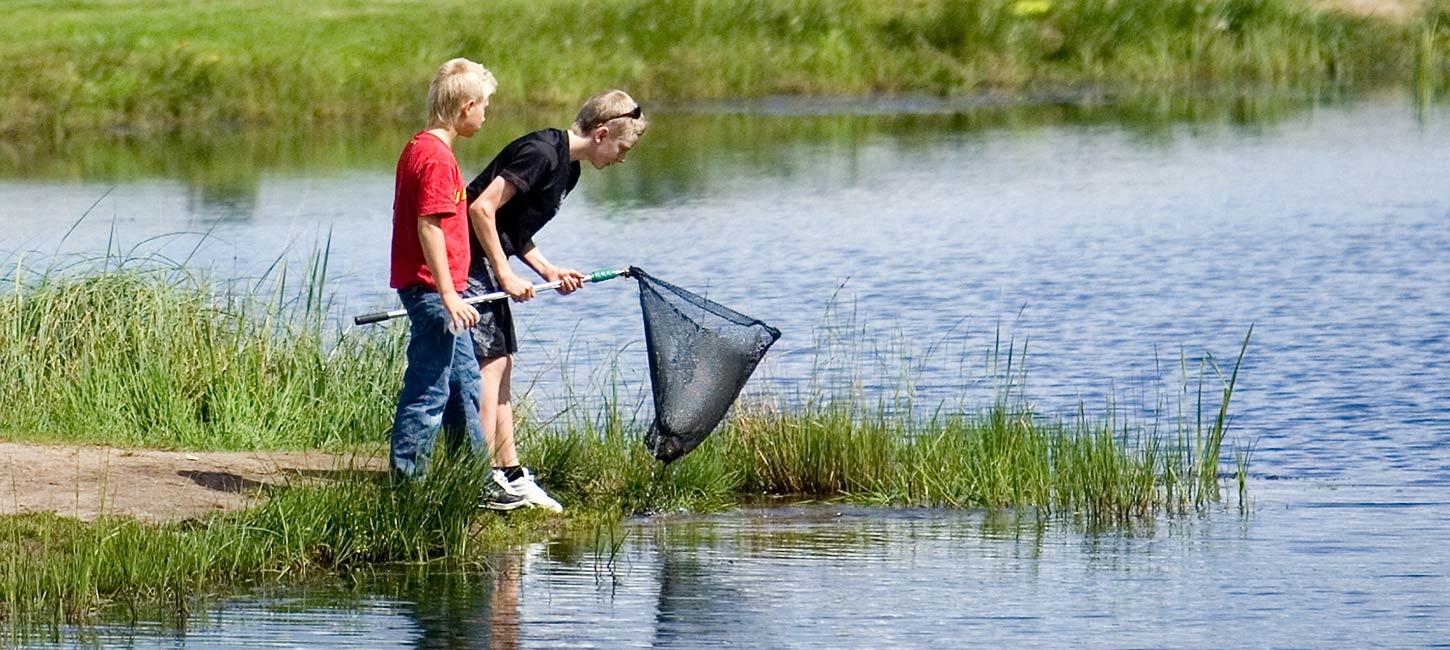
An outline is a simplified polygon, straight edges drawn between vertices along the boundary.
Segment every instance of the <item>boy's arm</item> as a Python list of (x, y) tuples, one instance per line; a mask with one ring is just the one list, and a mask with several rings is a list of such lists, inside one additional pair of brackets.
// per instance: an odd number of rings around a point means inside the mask
[(559, 293), (568, 294), (582, 287), (585, 276), (577, 270), (557, 267), (550, 263), (533, 242), (525, 244), (520, 255), (527, 265), (548, 282), (560, 281)]
[(501, 177), (496, 177), (470, 205), (468, 210), (471, 226), (498, 278), (500, 288), (516, 301), (526, 301), (533, 297), (532, 285), (513, 271), (509, 265), (498, 236), (496, 221), (496, 211), (515, 195), (515, 188)]
[(460, 330), (473, 327), (479, 319), (479, 315), (475, 308), (463, 302), (454, 287), (447, 259), (445, 234), (441, 230), (440, 215), (425, 215), (418, 218), (418, 236), (425, 261), (434, 279), (444, 307), (449, 314), (454, 328)]

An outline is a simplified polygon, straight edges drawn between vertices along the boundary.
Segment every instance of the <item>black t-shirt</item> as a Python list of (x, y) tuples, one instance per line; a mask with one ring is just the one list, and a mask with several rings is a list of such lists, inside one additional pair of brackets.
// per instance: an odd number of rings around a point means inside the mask
[[(580, 163), (569, 161), (568, 134), (559, 129), (544, 129), (527, 134), (508, 144), (467, 187), (467, 200), (470, 205), (496, 178), (501, 177), (515, 187), (515, 195), (496, 212), (495, 222), (505, 256), (517, 255), (527, 247), (534, 235), (557, 214), (565, 197), (577, 184), (580, 174)], [(486, 260), (484, 251), (474, 232), (469, 230), (474, 260)]]

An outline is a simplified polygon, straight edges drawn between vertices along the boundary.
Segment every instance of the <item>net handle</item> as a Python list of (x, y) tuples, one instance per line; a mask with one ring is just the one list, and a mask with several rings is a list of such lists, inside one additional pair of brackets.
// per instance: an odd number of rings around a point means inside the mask
[[(353, 321), (357, 325), (363, 325), (381, 322), (407, 315), (406, 309), (397, 309), (392, 311), (370, 313), (356, 316)], [(595, 283), (617, 278), (630, 276), (631, 272), (630, 268), (620, 268), (618, 269), (603, 269), (594, 271), (586, 275), (583, 280), (584, 283)], [(508, 297), (508, 293), (503, 290), (463, 299), (464, 304), (475, 305)], [(538, 292), (557, 289), (562, 285), (562, 281), (554, 281), (532, 285), (533, 291)]]

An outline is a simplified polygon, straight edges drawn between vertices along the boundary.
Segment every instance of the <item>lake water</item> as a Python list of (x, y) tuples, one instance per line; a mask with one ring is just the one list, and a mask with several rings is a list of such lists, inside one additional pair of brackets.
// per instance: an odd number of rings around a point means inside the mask
[[(149, 627), (101, 630), (101, 638), (142, 647), (296, 645), (327, 641), (382, 647), (702, 647), (936, 647), (966, 645), (1136, 647), (1450, 645), (1450, 501), (1450, 115), (1392, 92), (1342, 97), (1242, 97), (1001, 106), (914, 101), (829, 103), (761, 102), (663, 112), (624, 166), (586, 172), (560, 217), (535, 239), (552, 260), (585, 269), (635, 264), (784, 330), (753, 387), (789, 394), (820, 388), (883, 400), (907, 392), (919, 403), (974, 409), (994, 394), (983, 365), (997, 335), (1028, 347), (1028, 396), (1049, 415), (1115, 407), (1145, 418), (1176, 403), (1181, 359), (1231, 361), (1251, 323), (1255, 327), (1232, 410), (1231, 443), (1252, 451), (1249, 517), (1230, 511), (1106, 532), (974, 512), (816, 507), (627, 521), (618, 551), (557, 539), (498, 559), (499, 575), (384, 580), (344, 592), (272, 592), (223, 601), (184, 633)], [(0, 150), (0, 255), (11, 268), (117, 248), (186, 258), (224, 278), (257, 276), (276, 259), (299, 260), (328, 235), (339, 314), (395, 306), (386, 286), (392, 163), (406, 131), (309, 137), (227, 133), (206, 141), (106, 139)], [(589, 388), (617, 367), (618, 380), (638, 392), (645, 378), (637, 298), (626, 280), (516, 307), (523, 327), (520, 366), (541, 409)], [(468, 176), (509, 136), (540, 125), (501, 121), (458, 151)]]

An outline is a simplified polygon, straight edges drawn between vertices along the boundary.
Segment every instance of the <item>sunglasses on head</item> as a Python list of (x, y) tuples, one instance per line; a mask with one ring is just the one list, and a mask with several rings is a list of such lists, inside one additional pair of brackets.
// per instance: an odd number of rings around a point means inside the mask
[(603, 119), (598, 121), (597, 125), (603, 125), (615, 119), (627, 117), (634, 119), (641, 119), (642, 115), (642, 106), (638, 104), (631, 111)]

